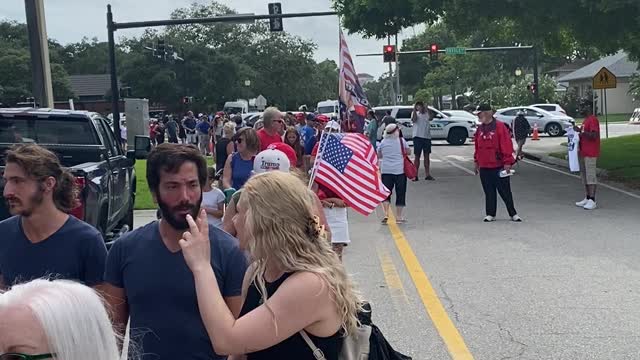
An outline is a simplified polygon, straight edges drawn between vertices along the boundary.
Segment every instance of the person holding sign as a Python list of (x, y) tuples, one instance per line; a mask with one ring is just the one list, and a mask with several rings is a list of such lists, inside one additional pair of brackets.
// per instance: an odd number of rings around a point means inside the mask
[(600, 154), (600, 126), (599, 121), (593, 113), (593, 101), (586, 99), (581, 99), (580, 104), (581, 112), (585, 119), (581, 127), (576, 127), (573, 129), (579, 133), (579, 153), (580, 171), (586, 194), (585, 199), (576, 203), (576, 206), (582, 207), (586, 210), (594, 210), (597, 206), (595, 197), (597, 186), (597, 161)]

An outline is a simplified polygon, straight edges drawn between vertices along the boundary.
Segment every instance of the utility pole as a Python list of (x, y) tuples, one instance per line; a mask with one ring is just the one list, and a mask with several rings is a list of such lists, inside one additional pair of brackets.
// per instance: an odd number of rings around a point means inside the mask
[[(397, 32), (395, 36), (396, 56), (396, 84), (397, 95), (401, 95), (402, 94), (400, 86), (400, 80), (399, 59), (399, 54), (398, 39), (398, 35)], [(397, 97), (396, 95), (396, 99), (397, 101)]]
[(538, 53), (538, 48), (534, 46), (532, 50), (533, 51), (534, 73), (535, 92), (534, 93), (534, 104), (540, 103), (539, 98), (539, 93), (540, 89), (539, 82), (539, 74)]
[[(392, 101), (391, 103), (394, 105), (397, 105), (397, 99), (395, 90), (394, 86), (393, 75), (393, 66), (391, 62), (389, 62), (389, 82)], [(391, 45), (391, 39), (389, 34), (388, 37), (388, 45)], [(397, 59), (397, 52), (396, 53), (396, 61)], [(397, 51), (397, 47), (396, 50)]]
[(43, 0), (25, 0), (25, 6), (31, 59), (31, 64), (33, 84), (33, 95), (40, 107), (45, 107), (54, 108), (54, 103), (48, 45)]

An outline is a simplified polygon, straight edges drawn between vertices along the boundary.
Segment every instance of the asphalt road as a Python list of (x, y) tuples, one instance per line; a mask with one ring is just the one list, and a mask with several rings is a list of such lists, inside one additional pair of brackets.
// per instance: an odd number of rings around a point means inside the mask
[[(509, 223), (503, 204), (499, 202), (498, 222), (486, 224), (481, 221), (484, 215), (482, 190), (478, 178), (472, 175), (472, 146), (453, 147), (435, 145), (431, 172), (436, 182), (409, 183), (407, 215), (409, 224), (384, 226), (380, 224), (381, 210), (368, 217), (350, 213), (350, 231), (352, 243), (345, 251), (344, 260), (365, 298), (372, 302), (374, 320), (396, 349), (416, 359), (640, 359), (640, 196), (600, 187), (597, 199), (600, 208), (590, 213), (573, 205), (583, 197), (581, 181), (559, 169), (542, 167), (530, 162), (518, 164), (512, 182), (517, 209), (525, 221), (521, 223)], [(137, 224), (152, 219), (152, 214), (136, 213)]]

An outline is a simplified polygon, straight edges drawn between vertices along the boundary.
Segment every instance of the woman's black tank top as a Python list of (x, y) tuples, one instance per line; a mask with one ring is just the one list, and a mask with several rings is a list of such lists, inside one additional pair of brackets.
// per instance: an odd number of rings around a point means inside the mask
[[(285, 359), (308, 360), (315, 360), (312, 351), (299, 333), (297, 333), (278, 344), (266, 349), (246, 355), (248, 360), (276, 360)], [(327, 360), (338, 360), (338, 356), (343, 342), (342, 332), (338, 331), (337, 333), (329, 337), (318, 337), (308, 334), (316, 346), (322, 350)], [(262, 297), (253, 282), (248, 289), (245, 301), (240, 314), (242, 316), (248, 313), (262, 304)], [(269, 298), (276, 292), (279, 287), (292, 273), (286, 273), (273, 283), (266, 283), (266, 287)]]

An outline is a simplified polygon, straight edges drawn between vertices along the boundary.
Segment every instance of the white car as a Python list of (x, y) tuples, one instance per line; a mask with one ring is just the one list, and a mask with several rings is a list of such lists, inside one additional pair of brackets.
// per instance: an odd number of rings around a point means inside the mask
[[(436, 114), (430, 125), (432, 140), (446, 140), (449, 144), (456, 145), (462, 145), (466, 143), (467, 138), (474, 138), (477, 127), (475, 120), (457, 116), (455, 115), (449, 116), (437, 109), (430, 107), (428, 108)], [(393, 116), (401, 127), (403, 137), (407, 140), (411, 140), (413, 136), (411, 116), (413, 110), (413, 106), (385, 106), (373, 108), (377, 118), (381, 119), (385, 116), (387, 111), (391, 111), (391, 116)]]
[(565, 129), (574, 125), (575, 123), (574, 119), (566, 115), (556, 115), (536, 107), (530, 106), (525, 106), (523, 107), (512, 107), (498, 110), (495, 114), (496, 119), (505, 123), (511, 128), (513, 128), (513, 122), (519, 111), (523, 111), (525, 116), (533, 129), (537, 125), (540, 133), (546, 133), (550, 136), (557, 137), (564, 135)]
[(443, 113), (449, 117), (461, 118), (465, 118), (469, 120), (477, 122), (479, 120), (477, 115), (474, 114), (470, 112), (463, 110), (443, 110), (442, 113)]
[(562, 116), (566, 116), (567, 114), (565, 110), (558, 104), (534, 104), (533, 107), (539, 108), (546, 111), (556, 115)]

